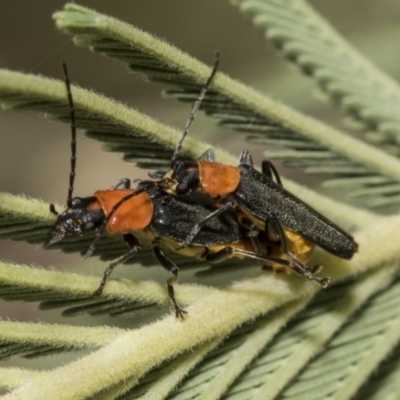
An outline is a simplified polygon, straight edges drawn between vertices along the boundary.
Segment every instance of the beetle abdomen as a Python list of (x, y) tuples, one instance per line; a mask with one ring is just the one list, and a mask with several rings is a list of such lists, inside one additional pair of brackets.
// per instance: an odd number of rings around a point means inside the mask
[[(154, 205), (154, 214), (151, 224), (161, 236), (168, 236), (179, 242), (185, 241), (188, 234), (196, 223), (202, 221), (214, 210), (199, 204), (191, 204), (167, 195), (153, 197)], [(192, 242), (190, 246), (201, 247), (205, 247), (222, 244), (239, 242), (243, 237), (242, 229), (237, 222), (236, 215), (232, 213), (223, 213), (223, 214), (208, 221), (201, 229)]]
[(358, 246), (353, 237), (328, 219), (298, 198), (270, 179), (250, 166), (242, 164), (238, 167), (241, 171), (242, 175), (238, 188), (233, 195), (244, 212), (257, 225), (264, 224), (268, 220), (274, 219), (284, 228), (301, 234), (321, 247), (329, 252), (346, 259), (350, 259), (357, 250)]

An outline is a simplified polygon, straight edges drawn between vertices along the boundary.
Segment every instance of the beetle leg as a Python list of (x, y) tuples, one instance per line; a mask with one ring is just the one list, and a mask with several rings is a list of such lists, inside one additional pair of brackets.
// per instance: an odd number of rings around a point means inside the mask
[(318, 274), (323, 268), (323, 266), (319, 264), (315, 265), (312, 269), (313, 270), (311, 270), (314, 275)]
[(177, 281), (179, 268), (170, 260), (165, 256), (159, 246), (159, 241), (160, 240), (156, 239), (152, 241), (153, 252), (155, 256), (163, 268), (170, 272), (173, 276), (167, 280), (168, 294), (173, 305), (175, 310), (175, 316), (180, 318), (181, 320), (185, 319), (183, 314), (186, 314), (187, 312), (179, 307), (177, 303), (175, 298), (175, 294), (173, 284)]
[(257, 229), (257, 234), (255, 234), (251, 231), (248, 232), (248, 235), (257, 254), (262, 254), (261, 246), (260, 241), (258, 237), (258, 231)]
[(283, 252), (287, 252), (287, 246), (286, 237), (282, 229), (275, 219), (268, 219), (265, 225), (265, 231), (267, 238), (268, 243), (275, 245), (275, 244), (280, 243)]
[[(260, 235), (260, 231), (252, 221), (245, 217), (240, 219), (240, 225), (246, 229), (246, 234), (250, 239), (256, 254), (263, 256), (269, 255), (267, 249), (263, 251), (261, 247)], [(275, 225), (268, 223), (266, 228), (266, 232), (267, 236), (262, 238), (263, 242), (268, 245), (277, 246), (276, 242), (280, 241), (279, 233), (275, 227)], [(287, 272), (286, 265), (284, 268), (283, 266), (279, 267), (275, 265), (274, 266), (270, 265), (271, 263), (266, 264), (264, 259), (257, 260), (262, 266), (263, 270), (271, 270), (276, 273)]]
[(280, 177), (280, 176), (273, 163), (270, 161), (266, 159), (265, 158), (262, 162), (262, 173), (272, 180), (275, 178), (276, 182), (277, 183), (281, 186), (283, 187)]
[[(272, 180), (275, 178), (276, 182), (277, 183), (281, 186), (283, 186), (278, 172), (272, 162), (266, 159), (265, 158), (262, 162), (262, 173)], [(243, 150), (240, 155), (239, 162), (241, 164), (249, 165), (249, 166), (253, 167), (253, 162), (252, 157), (249, 151), (247, 150)]]
[(267, 255), (263, 255), (252, 252), (246, 250), (238, 249), (228, 246), (220, 250), (215, 253), (210, 254), (206, 254), (204, 258), (211, 263), (219, 263), (233, 256), (238, 255), (248, 258), (264, 262), (267, 262), (282, 265), (286, 267), (290, 267), (290, 262), (287, 260)]
[(215, 154), (213, 149), (211, 148), (209, 149), (208, 149), (203, 153), (199, 159), (199, 161), (204, 161), (215, 162)]
[(253, 252), (245, 251), (247, 250), (238, 249), (228, 246), (213, 254), (209, 254), (205, 256), (206, 260), (212, 263), (219, 263), (235, 255), (240, 255), (244, 257), (264, 262), (265, 263), (271, 263), (280, 265), (291, 268), (295, 272), (299, 275), (301, 275), (318, 284), (324, 288), (326, 288), (330, 281), (330, 278), (318, 278), (313, 275), (313, 271), (309, 269), (304, 265), (297, 260), (290, 252), (286, 254), (289, 260), (279, 258), (266, 255), (260, 255)]
[(238, 216), (239, 223), (246, 231), (246, 235), (249, 237), (255, 237), (259, 235), (260, 231), (252, 221), (246, 217), (240, 214)]
[(317, 277), (314, 275), (322, 270), (322, 266), (318, 265), (312, 269), (310, 269), (306, 266), (297, 260), (297, 258), (288, 252), (286, 255), (290, 261), (290, 267), (296, 272), (301, 275), (303, 275), (308, 279), (318, 284), (323, 288), (325, 288), (329, 285), (330, 281), (330, 277)]
[(156, 172), (149, 172), (148, 175), (151, 179), (158, 180), (162, 180), (164, 178), (164, 174)]
[(120, 180), (113, 185), (112, 185), (110, 189), (112, 190), (117, 189), (121, 189), (119, 188), (126, 189), (130, 189), (131, 185), (130, 180), (127, 178), (125, 178)]
[[(268, 255), (268, 250), (263, 251), (261, 247), (260, 232), (256, 225), (250, 220), (245, 217), (241, 217), (239, 221), (240, 225), (246, 230), (246, 235), (250, 238), (253, 247), (256, 254), (262, 256), (262, 257)], [(271, 270), (276, 273), (287, 272), (286, 265), (279, 267), (275, 265), (274, 266), (270, 265), (271, 263), (266, 264), (266, 259), (258, 259), (258, 261), (262, 266), (263, 270)], [(272, 232), (268, 228), (268, 236), (272, 235), (275, 239), (271, 241), (270, 245), (275, 245), (275, 242), (280, 240), (279, 239), (278, 233)], [(269, 245), (268, 239), (272, 239), (269, 237), (265, 238), (263, 235), (262, 240), (265, 244)], [(269, 223), (267, 228), (271, 227)]]
[(178, 243), (177, 247), (176, 245), (176, 250), (178, 250), (189, 246), (197, 235), (201, 229), (207, 222), (221, 214), (226, 211), (230, 208), (234, 207), (234, 202), (232, 201), (228, 201), (219, 208), (215, 210), (215, 211), (211, 213), (205, 218), (194, 225), (189, 234), (183, 242)]
[(53, 215), (58, 216), (59, 214), (56, 210), (54, 205), (52, 204), (50, 204), (49, 209), (49, 210)]
[(288, 251), (286, 236), (280, 224), (276, 220), (272, 219), (267, 222), (267, 224), (274, 223), (277, 230), (279, 234), (282, 252), (286, 255), (290, 262), (289, 267), (295, 272), (300, 275), (304, 275), (308, 279), (320, 285), (321, 287), (326, 288), (330, 281), (330, 277), (316, 277), (315, 275), (321, 271), (322, 266), (317, 266), (312, 269), (309, 268), (298, 260), (293, 254)]
[[(262, 269), (265, 270), (269, 270), (274, 272), (275, 273), (287, 273), (287, 265), (282, 265), (284, 264), (280, 263), (279, 262), (280, 266), (274, 265), (271, 264), (271, 260), (267, 260), (268, 264), (264, 258), (260, 258), (262, 259), (258, 259), (258, 263), (262, 265)], [(263, 253), (263, 251), (261, 247), (261, 243), (258, 235), (253, 236), (249, 231), (249, 237), (251, 241), (256, 254), (260, 255), (262, 257), (268, 256), (268, 249), (266, 249)]]
[(246, 230), (246, 236), (249, 237), (252, 243), (254, 249), (256, 253), (261, 255), (262, 253), (261, 245), (259, 237), (260, 231), (252, 221), (245, 217), (241, 217), (239, 220), (240, 225)]
[(239, 160), (239, 164), (244, 164), (248, 165), (252, 167), (253, 166), (253, 162), (252, 157), (249, 151), (247, 150), (243, 150), (240, 155)]
[(126, 234), (122, 236), (130, 249), (128, 253), (122, 255), (111, 262), (103, 273), (103, 277), (98, 287), (92, 294), (92, 296), (99, 296), (102, 292), (106, 283), (107, 279), (113, 271), (113, 270), (117, 265), (122, 263), (126, 261), (135, 255), (140, 249), (140, 244), (136, 238), (136, 237), (131, 234)]

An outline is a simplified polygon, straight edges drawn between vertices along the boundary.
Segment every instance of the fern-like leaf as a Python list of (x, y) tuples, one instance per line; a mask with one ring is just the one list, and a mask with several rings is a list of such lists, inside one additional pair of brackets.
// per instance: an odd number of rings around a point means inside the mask
[[(297, 276), (263, 274), (259, 277), (240, 281), (221, 289), (190, 285), (177, 285), (177, 298), (189, 312), (186, 322), (177, 321), (170, 314), (150, 325), (128, 330), (55, 326), (46, 333), (45, 325), (0, 322), (0, 352), (5, 358), (17, 355), (35, 357), (60, 351), (96, 348), (90, 354), (52, 370), (1, 369), (0, 390), (11, 391), (3, 398), (8, 399), (142, 399), (189, 398), (217, 399), (222, 397), (264, 399), (267, 392), (271, 397), (321, 394), (318, 367), (332, 367), (329, 377), (335, 398), (350, 398), (400, 339), (398, 323), (393, 317), (399, 299), (397, 269), (400, 250), (395, 239), (400, 233), (400, 217), (380, 218), (373, 214), (332, 200), (285, 180), (285, 186), (336, 221), (359, 229), (354, 236), (361, 249), (351, 262), (318, 251), (312, 262), (324, 264), (324, 273), (332, 277), (332, 286), (322, 294), (316, 285)], [(290, 140), (301, 141), (301, 135), (307, 137), (305, 149), (313, 147), (320, 156), (335, 154), (355, 164), (350, 168), (366, 168), (380, 178), (400, 181), (398, 161), (317, 122), (310, 120), (218, 73), (205, 107), (228, 124), (232, 122), (236, 129), (256, 129), (294, 133)], [(131, 315), (144, 309), (155, 309), (169, 300), (163, 284), (110, 279), (101, 298), (95, 300), (90, 296), (99, 279), (5, 263), (0, 266), (0, 296), (7, 300), (41, 301), (41, 308), (64, 307), (66, 315), (89, 314)], [(148, 77), (177, 85), (181, 88), (177, 96), (191, 101), (210, 72), (209, 68), (166, 44), (123, 23), (76, 5), (66, 5), (66, 11), (56, 14), (58, 25), (74, 34), (77, 40), (124, 61), (137, 63), (135, 68)], [(123, 152), (126, 159), (138, 162), (143, 166), (159, 169), (166, 165), (180, 133), (113, 101), (73, 86), (78, 125), (113, 151)], [(64, 84), (43, 78), (0, 70), (0, 98), (5, 108), (32, 109), (48, 113), (51, 117), (70, 122)], [(44, 239), (54, 219), (45, 203), (1, 193), (0, 202), (0, 237), (37, 243)], [(184, 155), (194, 160), (210, 145), (188, 138)], [(105, 259), (118, 251), (117, 241), (106, 236), (97, 253)], [(80, 251), (88, 245), (78, 240), (65, 243), (65, 249)], [(234, 164), (235, 158), (217, 149), (217, 157), (222, 162)], [(357, 342), (353, 358), (340, 356), (348, 353), (351, 341)], [(360, 364), (357, 370), (348, 367), (355, 360)], [(393, 382), (394, 373), (386, 373), (387, 380)], [(349, 373), (344, 379), (338, 381), (344, 369)], [(300, 315), (289, 323), (290, 318), (303, 309)], [(380, 199), (379, 192), (369, 198)], [(146, 265), (147, 253), (145, 248), (143, 261)], [(371, 180), (361, 174), (357, 179)], [(315, 362), (309, 360), (318, 353)]]
[[(351, 124), (366, 132), (370, 140), (383, 146), (393, 154), (399, 155), (399, 146), (400, 121), (398, 110), (400, 103), (400, 88), (397, 82), (375, 67), (347, 42), (316, 12), (303, 0), (286, 1), (264, 0), (231, 0), (242, 12), (250, 17), (255, 26), (262, 30), (265, 34), (288, 59), (298, 65), (302, 71), (313, 78), (334, 104), (339, 104), (355, 121)], [(286, 143), (293, 151), (273, 152), (272, 156), (286, 159), (291, 158), (290, 165), (303, 167), (306, 172), (335, 173), (340, 178), (325, 181), (324, 186), (346, 191), (351, 186), (350, 197), (365, 201), (369, 206), (381, 208), (399, 204), (400, 194), (400, 187), (398, 182), (378, 176), (344, 159), (338, 159), (333, 152), (324, 152), (317, 146), (308, 146), (301, 140), (297, 146), (294, 141)], [(321, 157), (326, 158), (326, 162), (322, 162)]]
[[(396, 311), (399, 303), (400, 283), (398, 278), (385, 292), (381, 293), (370, 300), (364, 309), (360, 310), (353, 321), (349, 321), (342, 331), (326, 346), (325, 351), (308, 364), (306, 369), (298, 375), (292, 385), (281, 393), (282, 398), (300, 399), (304, 398), (317, 400), (326, 397), (336, 400), (347, 398), (352, 398), (360, 386), (375, 369), (383, 359), (388, 356), (400, 339), (399, 331), (400, 323)], [(321, 374), (325, 375), (323, 381), (319, 378)]]
[[(95, 315), (107, 314), (113, 316), (131, 316), (145, 312), (153, 311), (168, 303), (166, 286), (160, 283), (142, 281), (136, 282), (125, 280), (120, 281), (110, 280), (100, 297), (93, 297), (92, 292), (98, 287), (99, 277), (60, 272), (2, 262), (0, 262), (0, 297), (9, 301), (15, 301), (19, 300), (40, 302), (40, 308), (47, 309), (64, 308), (64, 316), (73, 316), (86, 314)], [(182, 304), (188, 304), (210, 293), (211, 289), (204, 287), (188, 286), (182, 285), (178, 298)]]
[[(180, 137), (180, 132), (136, 111), (108, 98), (83, 89), (72, 87), (76, 112), (76, 124), (79, 128), (88, 129), (88, 135), (106, 143), (106, 150), (124, 152), (124, 158), (135, 161), (140, 165), (149, 168), (161, 168), (169, 165), (171, 153)], [(56, 80), (4, 70), (0, 70), (0, 101), (4, 109), (33, 110), (44, 112), (52, 118), (57, 119), (70, 123), (69, 110), (66, 96), (64, 83)], [(326, 214), (334, 220), (356, 226), (361, 226), (373, 219), (372, 215), (366, 212), (323, 197), (293, 182), (285, 180), (285, 187), (294, 192), (306, 202), (318, 209), (322, 204)], [(188, 158), (195, 160), (205, 151), (212, 146), (204, 142), (188, 137), (183, 148), (184, 153)], [(221, 149), (216, 149), (215, 153), (220, 162), (231, 164), (237, 163), (237, 159)], [(12, 209), (12, 202), (8, 200), (7, 205)], [(145, 152), (147, 157), (142, 157)]]
[(93, 349), (100, 348), (114, 339), (120, 334), (124, 332), (122, 329), (107, 327), (75, 327), (66, 325), (44, 324), (22, 323), (7, 321), (0, 321), (1, 338), (0, 339), (0, 359), (4, 360), (11, 357), (20, 356), (29, 358), (41, 356), (63, 351), (69, 351), (83, 349)]
[[(190, 373), (184, 384), (175, 391), (173, 399), (185, 399), (185, 392), (191, 387), (191, 395), (197, 391), (204, 398), (212, 399), (225, 398), (230, 399), (247, 398), (264, 400), (276, 398), (284, 387), (331, 338), (342, 326), (349, 317), (373, 294), (387, 287), (392, 281), (396, 268), (391, 266), (364, 276), (356, 286), (350, 281), (318, 294), (304, 311), (300, 312), (269, 345), (270, 335), (279, 319), (278, 315), (284, 312), (293, 312), (299, 304), (290, 304), (265, 318), (260, 319), (257, 323), (240, 330), (231, 336), (226, 342), (208, 355), (206, 359)], [(315, 375), (309, 383), (310, 387), (317, 387), (319, 375)]]
[[(383, 164), (384, 156), (382, 152), (325, 125), (302, 115), (279, 103), (219, 73), (214, 80), (211, 90), (202, 104), (202, 108), (209, 114), (221, 119), (220, 124), (228, 128), (252, 133), (251, 139), (258, 143), (288, 146), (294, 150), (275, 152), (269, 150), (267, 156), (272, 157), (278, 156), (293, 165), (314, 173), (327, 172), (355, 179), (350, 185), (341, 185), (342, 192), (348, 192), (349, 196), (358, 196), (358, 202), (362, 199), (367, 206), (397, 206), (400, 194), (399, 161), (387, 155)], [(73, 4), (67, 4), (64, 11), (59, 12), (54, 15), (58, 27), (73, 35), (76, 43), (106, 55), (128, 63), (130, 69), (151, 80), (177, 86), (180, 90), (171, 90), (168, 94), (184, 101), (193, 102), (208, 75), (207, 67), (175, 48), (134, 27), (86, 8)], [(386, 193), (368, 190), (378, 182), (387, 188)], [(343, 180), (329, 183), (337, 185)]]
[(400, 131), (400, 119), (397, 111), (400, 104), (400, 88), (397, 82), (385, 74), (364, 57), (353, 47), (325, 20), (303, 0), (292, 0), (280, 2), (273, 0), (231, 0), (242, 12), (250, 17), (255, 26), (262, 30), (265, 34), (288, 59), (298, 65), (304, 73), (313, 77), (324, 92), (328, 94), (332, 102), (338, 104), (357, 121), (357, 126), (361, 123), (364, 131), (370, 132), (370, 136), (377, 142), (391, 145), (391, 151), (398, 150), (398, 138)]

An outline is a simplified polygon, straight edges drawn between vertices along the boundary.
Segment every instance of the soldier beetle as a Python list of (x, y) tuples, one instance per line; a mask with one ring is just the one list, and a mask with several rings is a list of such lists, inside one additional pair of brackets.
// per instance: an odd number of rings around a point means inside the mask
[[(198, 189), (204, 194), (212, 198), (216, 209), (202, 221), (196, 223), (185, 240), (180, 243), (180, 247), (187, 247), (199, 233), (205, 224), (229, 210), (237, 211), (239, 224), (245, 222), (251, 231), (264, 232), (266, 236), (265, 240), (274, 245), (274, 252), (279, 253), (290, 262), (290, 267), (297, 271), (310, 271), (304, 264), (310, 258), (313, 248), (317, 245), (336, 256), (346, 259), (352, 258), (358, 247), (352, 236), (294, 195), (283, 188), (278, 172), (270, 161), (264, 160), (262, 164), (262, 172), (257, 171), (253, 166), (251, 155), (245, 149), (241, 154), (238, 167), (216, 163), (213, 149), (208, 149), (196, 163), (178, 160), (182, 145), (203, 99), (218, 68), (219, 56), (217, 52), (212, 72), (200, 95), (194, 104), (192, 111), (179, 141), (171, 158), (170, 169), (164, 176), (153, 175), (157, 180), (149, 185), (156, 185), (165, 192), (175, 196), (187, 195)], [(328, 286), (329, 278), (318, 278), (314, 276), (323, 267), (317, 266), (311, 270), (312, 274), (304, 274), (310, 279), (324, 287)]]
[[(56, 211), (54, 205), (50, 204), (50, 212), (58, 217), (45, 244), (46, 248), (67, 236), (81, 236), (90, 232), (97, 231), (96, 237), (85, 256), (85, 258), (93, 253), (96, 243), (106, 229), (112, 234), (117, 233), (121, 234), (129, 249), (127, 253), (120, 256), (109, 264), (98, 287), (92, 294), (97, 296), (102, 293), (108, 277), (117, 265), (126, 261), (140, 251), (140, 243), (132, 232), (141, 232), (150, 239), (154, 255), (161, 265), (173, 275), (167, 282), (169, 296), (174, 307), (176, 316), (183, 319), (184, 310), (179, 307), (175, 299), (173, 284), (178, 278), (178, 266), (165, 256), (160, 246), (162, 243), (178, 253), (216, 263), (231, 257), (255, 259), (264, 264), (278, 265), (284, 268), (292, 268), (289, 261), (277, 255), (269, 255), (266, 245), (262, 243), (246, 228), (237, 222), (237, 215), (230, 211), (212, 218), (207, 217), (216, 210), (206, 205), (181, 199), (164, 192), (161, 188), (146, 181), (136, 183), (135, 189), (131, 189), (130, 179), (122, 179), (109, 189), (96, 191), (91, 197), (73, 197), (76, 162), (76, 134), (75, 111), (66, 64), (63, 64), (71, 119), (71, 167), (67, 200), (67, 209), (60, 213)], [(188, 245), (178, 249), (180, 243), (186, 239), (197, 221), (202, 223), (202, 228)], [(300, 265), (293, 268), (296, 272), (311, 276), (313, 271), (301, 269), (304, 267)], [(254, 251), (255, 246), (259, 251)]]

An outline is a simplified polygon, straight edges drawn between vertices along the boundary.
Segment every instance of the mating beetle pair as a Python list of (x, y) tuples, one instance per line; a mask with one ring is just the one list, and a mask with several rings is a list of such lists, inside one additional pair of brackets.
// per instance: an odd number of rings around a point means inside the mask
[[(357, 250), (358, 246), (352, 236), (283, 188), (279, 175), (273, 164), (265, 159), (262, 164), (262, 174), (254, 169), (251, 156), (248, 151), (242, 151), (238, 167), (216, 163), (213, 149), (207, 150), (196, 163), (179, 162), (178, 157), (184, 140), (189, 130), (195, 115), (218, 67), (220, 57), (217, 53), (212, 72), (207, 82), (194, 106), (181, 137), (171, 159), (171, 170), (164, 176), (159, 176), (157, 181), (148, 183), (148, 187), (157, 186), (165, 192), (175, 196), (187, 195), (198, 189), (207, 196), (212, 198), (216, 209), (202, 221), (196, 222), (185, 240), (179, 244), (181, 248), (189, 246), (205, 224), (229, 210), (237, 213), (238, 223), (248, 229), (249, 236), (260, 239), (260, 233), (264, 234), (263, 241), (272, 247), (271, 252), (287, 259), (290, 263), (288, 271), (292, 270), (325, 287), (329, 282), (329, 278), (319, 278), (314, 275), (322, 269), (318, 266), (311, 270), (304, 265), (308, 260), (316, 244), (341, 258), (350, 259)], [(260, 253), (259, 243), (253, 241), (255, 252)]]
[[(197, 163), (187, 163), (177, 160), (183, 142), (202, 100), (217, 70), (219, 59), (217, 55), (211, 75), (196, 102), (181, 138), (171, 159), (171, 170), (164, 176), (157, 176), (158, 180), (137, 182), (135, 189), (130, 189), (130, 180), (123, 180), (109, 190), (99, 191), (87, 198), (72, 198), (75, 169), (76, 137), (74, 109), (68, 76), (64, 65), (68, 96), (71, 112), (72, 149), (70, 182), (67, 200), (67, 210), (59, 215), (52, 205), (49, 210), (58, 217), (46, 244), (50, 245), (66, 235), (80, 235), (97, 229), (97, 235), (86, 256), (92, 254), (96, 242), (106, 228), (112, 233), (122, 233), (130, 251), (110, 263), (95, 294), (100, 294), (108, 277), (116, 265), (129, 259), (141, 248), (132, 231), (141, 231), (152, 240), (153, 251), (160, 264), (174, 275), (168, 282), (168, 291), (177, 316), (183, 317), (183, 310), (176, 304), (173, 288), (178, 272), (177, 266), (164, 255), (159, 246), (161, 242), (180, 253), (218, 263), (228, 257), (250, 257), (279, 270), (293, 271), (325, 287), (329, 282), (329, 278), (319, 278), (314, 275), (320, 271), (320, 265), (311, 270), (305, 265), (312, 253), (315, 244), (340, 257), (350, 259), (357, 249), (357, 245), (351, 236), (291, 194), (283, 189), (279, 176), (273, 165), (266, 160), (263, 164), (263, 173), (254, 170), (249, 152), (242, 152), (239, 167), (233, 167), (215, 163), (212, 150), (208, 150)], [(214, 208), (210, 208), (200, 202), (184, 200), (180, 197), (197, 189), (214, 199)]]
[(288, 262), (279, 258), (255, 253), (252, 242), (244, 228), (237, 224), (236, 215), (232, 213), (227, 213), (211, 220), (206, 223), (191, 244), (184, 248), (176, 250), (178, 244), (186, 239), (188, 233), (193, 226), (193, 221), (202, 221), (214, 210), (201, 204), (183, 201), (163, 192), (156, 187), (143, 191), (131, 189), (129, 180), (122, 180), (113, 188), (96, 192), (91, 196), (84, 198), (74, 198), (70, 207), (59, 215), (47, 244), (49, 245), (59, 240), (66, 235), (80, 235), (100, 229), (105, 223), (109, 233), (121, 233), (130, 250), (109, 264), (99, 286), (93, 294), (100, 295), (108, 277), (116, 266), (134, 256), (140, 249), (140, 244), (132, 232), (141, 232), (150, 239), (154, 254), (161, 266), (174, 275), (167, 282), (169, 296), (175, 309), (176, 316), (183, 318), (184, 311), (178, 305), (175, 299), (173, 285), (178, 276), (178, 267), (166, 257), (161, 249), (159, 244), (164, 244), (181, 254), (202, 259), (212, 263), (218, 263), (230, 257), (251, 258), (264, 263), (278, 263), (284, 267), (289, 266)]

